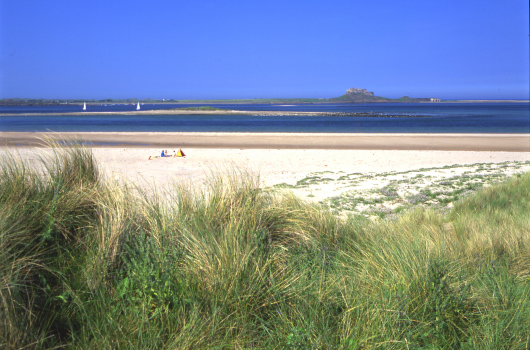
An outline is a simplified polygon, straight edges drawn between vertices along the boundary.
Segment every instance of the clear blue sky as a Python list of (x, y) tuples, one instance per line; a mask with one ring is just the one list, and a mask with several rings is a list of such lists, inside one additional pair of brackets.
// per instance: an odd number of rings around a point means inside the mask
[(126, 1), (0, 0), (0, 97), (57, 98), (171, 98), (175, 99), (307, 97), (324, 98), (341, 96), (348, 87), (365, 88), (377, 95), (394, 98), (403, 96), (472, 99), (529, 99), (529, 6), (527, 0), (508, 0), (380, 1), (376, 0), (280, 1), (189, 1)]

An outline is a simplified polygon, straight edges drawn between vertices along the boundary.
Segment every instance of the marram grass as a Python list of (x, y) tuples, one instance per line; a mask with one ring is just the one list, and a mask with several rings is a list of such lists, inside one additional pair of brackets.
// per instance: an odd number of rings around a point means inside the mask
[(269, 349), (412, 349), (429, 348), (452, 349), (529, 349), (530, 341), (530, 174), (519, 176), (460, 201), (447, 216), (419, 208), (389, 222), (372, 223), (353, 218), (346, 220), (335, 217), (328, 209), (303, 202), (289, 193), (280, 194), (260, 189), (256, 178), (239, 171), (212, 178), (203, 191), (194, 191), (188, 186), (176, 186), (159, 195), (104, 180), (90, 151), (82, 148), (54, 148), (50, 157), (41, 157), (38, 165), (31, 165), (12, 155), (3, 156), (0, 165), (0, 348), (68, 348)]

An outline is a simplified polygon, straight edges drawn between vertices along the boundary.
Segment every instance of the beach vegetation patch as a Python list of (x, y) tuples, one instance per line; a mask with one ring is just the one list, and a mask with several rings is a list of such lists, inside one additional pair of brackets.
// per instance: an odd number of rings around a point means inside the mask
[[(373, 205), (378, 204), (394, 209), (398, 204), (413, 207), (417, 205), (426, 206), (446, 212), (446, 208), (452, 206), (455, 202), (472, 194), (478, 190), (501, 183), (513, 175), (530, 170), (527, 163), (515, 161), (496, 164), (492, 163), (485, 163), (466, 165), (453, 165), (448, 167), (432, 168), (375, 174), (370, 173), (347, 176), (341, 173), (327, 173), (327, 181), (320, 183), (326, 186), (316, 187), (317, 179), (312, 177), (310, 181), (305, 181), (304, 186), (293, 185), (291, 189), (296, 193), (307, 198), (313, 198), (318, 202), (329, 207), (341, 215), (352, 213), (368, 216), (372, 215)], [(331, 197), (322, 196), (327, 191), (336, 193)], [(308, 197), (307, 193), (311, 193), (312, 197)], [(314, 175), (310, 173), (309, 178)]]

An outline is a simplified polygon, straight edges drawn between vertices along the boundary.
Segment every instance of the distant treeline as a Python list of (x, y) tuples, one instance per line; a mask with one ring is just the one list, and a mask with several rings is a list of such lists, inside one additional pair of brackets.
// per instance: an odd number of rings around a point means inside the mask
[(84, 103), (101, 104), (131, 103), (178, 103), (178, 101), (171, 99), (172, 100), (164, 99), (160, 100), (146, 99), (131, 98), (127, 99), (104, 99), (100, 100), (92, 99), (39, 99), (17, 98), (5, 98), (0, 100), (0, 105), (47, 105), (70, 104), (80, 104)]
[(122, 99), (104, 99), (100, 100), (92, 99), (37, 99), (15, 98), (8, 99), (0, 99), (0, 105), (47, 105), (70, 104), (80, 104), (84, 103), (93, 104), (122, 104), (126, 103), (135, 104), (139, 102), (141, 103), (156, 104), (204, 104), (250, 104), (254, 103), (259, 104), (273, 103), (280, 104), (320, 103), (333, 102), (337, 102), (332, 99), (314, 98), (292, 98), (286, 99), (274, 98), (266, 99), (262, 98), (248, 99), (221, 99), (201, 100), (197, 99), (191, 100), (159, 99), (140, 99), (136, 98)]

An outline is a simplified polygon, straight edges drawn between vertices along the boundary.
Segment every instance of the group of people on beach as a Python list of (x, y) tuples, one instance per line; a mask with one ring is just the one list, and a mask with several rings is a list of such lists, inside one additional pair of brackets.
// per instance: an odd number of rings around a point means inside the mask
[[(166, 150), (162, 150), (160, 156), (154, 156), (154, 158), (158, 158), (167, 157), (172, 157), (185, 156), (183, 152), (180, 150), (179, 149), (180, 156), (174, 149), (173, 151), (173, 155), (168, 155), (168, 151)], [(153, 159), (152, 155), (151, 157), (150, 155), (148, 160), (152, 160)]]

